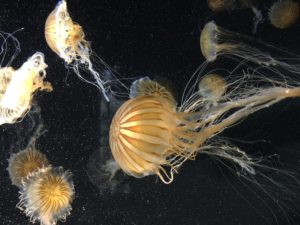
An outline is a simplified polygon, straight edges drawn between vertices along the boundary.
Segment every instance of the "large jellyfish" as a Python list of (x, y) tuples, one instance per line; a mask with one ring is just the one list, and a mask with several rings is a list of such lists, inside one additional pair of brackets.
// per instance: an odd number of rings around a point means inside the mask
[[(256, 161), (239, 148), (229, 144), (215, 141), (214, 137), (225, 129), (234, 125), (251, 114), (287, 98), (300, 97), (300, 88), (298, 83), (289, 84), (265, 77), (250, 75), (243, 75), (238, 79), (225, 81), (215, 75), (210, 75), (204, 77), (199, 86), (201, 90), (195, 92), (188, 97), (179, 107), (175, 107), (164, 95), (141, 95), (126, 101), (115, 114), (110, 127), (110, 148), (115, 159), (123, 171), (129, 175), (139, 178), (155, 174), (166, 184), (171, 183), (175, 173), (186, 160), (193, 159), (199, 153), (212, 155), (227, 159), (239, 165), (241, 169), (251, 174), (255, 174)], [(213, 104), (206, 99), (213, 99)], [(210, 82), (217, 79), (219, 82)]]
[[(73, 69), (80, 79), (95, 86), (100, 90), (107, 101), (110, 101), (107, 93), (107, 75), (106, 71), (110, 69), (106, 64), (100, 57), (95, 55), (92, 51), (89, 42), (85, 40), (85, 35), (83, 30), (81, 26), (73, 21), (68, 12), (67, 5), (65, 0), (60, 0), (55, 9), (51, 12), (46, 21), (45, 26), (45, 35), (46, 41), (49, 47), (58, 55), (64, 60), (69, 67)], [(96, 60), (98, 60), (96, 67), (92, 62), (92, 54)], [(89, 73), (92, 75), (92, 79), (86, 77), (85, 73)]]
[(300, 69), (299, 62), (299, 56), (285, 50), (280, 49), (268, 44), (245, 35), (233, 32), (216, 25), (213, 20), (205, 25), (201, 33), (200, 38), (200, 44), (201, 52), (208, 62), (212, 62), (216, 60), (219, 56), (224, 56), (236, 60), (240, 62), (241, 59), (244, 60), (242, 63), (251, 62), (257, 64), (274, 71), (280, 69), (294, 73), (299, 73)]
[(207, 0), (207, 3), (210, 9), (215, 12), (228, 11), (230, 11), (239, 8), (251, 8), (255, 16), (253, 20), (254, 22), (253, 33), (255, 33), (257, 29), (258, 24), (264, 21), (263, 20), (262, 14), (258, 7), (258, 4), (256, 0)]
[(45, 70), (47, 66), (44, 61), (44, 57), (43, 53), (37, 52), (26, 61), (19, 69), (15, 70), (11, 67), (4, 67), (0, 68), (0, 125), (7, 123), (15, 123), (18, 119), (23, 117), (30, 108), (32, 99), (34, 93), (38, 90), (52, 91), (52, 85), (48, 82), (44, 82), (46, 75)]

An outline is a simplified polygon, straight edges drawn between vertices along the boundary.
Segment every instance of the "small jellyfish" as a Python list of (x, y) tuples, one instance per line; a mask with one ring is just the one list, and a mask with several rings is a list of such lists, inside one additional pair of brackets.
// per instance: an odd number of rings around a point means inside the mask
[(210, 9), (215, 12), (219, 12), (227, 10), (233, 10), (235, 8), (236, 4), (236, 0), (207, 0), (207, 3)]
[[(224, 56), (235, 60), (240, 62), (240, 59), (244, 59), (244, 64), (248, 61), (253, 63), (267, 67), (277, 67), (289, 71), (293, 73), (299, 73), (300, 69), (299, 62), (299, 56), (289, 52), (272, 46), (263, 42), (250, 37), (245, 35), (226, 30), (221, 27), (216, 25), (213, 20), (205, 25), (201, 33), (200, 38), (200, 44), (201, 52), (208, 62), (212, 62), (216, 60), (218, 56)], [(288, 60), (293, 61), (289, 64)]]
[(203, 77), (199, 83), (198, 87), (200, 95), (204, 97), (204, 98), (213, 102), (214, 102), (218, 101), (225, 92), (226, 90), (226, 83), (225, 79), (221, 76), (217, 74), (208, 74)]
[(261, 11), (258, 9), (256, 0), (207, 0), (208, 7), (213, 11), (216, 12), (227, 11), (231, 11), (236, 9), (245, 8), (251, 8), (255, 16), (253, 20), (254, 22), (253, 33), (255, 33), (257, 29), (258, 24), (264, 21), (263, 20), (263, 19)]
[(22, 180), (27, 177), (30, 173), (32, 173), (38, 169), (49, 165), (49, 163), (45, 155), (40, 152), (33, 147), (30, 147), (17, 153), (12, 155), (9, 160), (9, 164), (8, 171), (13, 185), (15, 185), (20, 188), (22, 185)]
[(268, 14), (271, 24), (277, 28), (282, 29), (288, 28), (296, 22), (299, 16), (299, 3), (295, 1), (289, 0), (279, 0), (274, 3), (271, 7)]
[(152, 80), (148, 77), (143, 77), (133, 82), (130, 89), (130, 98), (134, 98), (140, 96), (150, 96), (148, 95), (160, 96), (166, 98), (172, 104), (176, 105), (176, 102), (171, 92), (165, 87), (161, 85), (157, 82)]
[[(225, 93), (219, 96), (219, 101), (207, 108), (207, 102), (197, 91), (178, 107), (176, 107), (169, 102), (167, 98), (160, 96), (151, 95), (147, 96), (139, 96), (126, 101), (118, 110), (114, 116), (110, 127), (109, 140), (110, 147), (114, 158), (124, 172), (131, 176), (139, 178), (155, 174), (166, 184), (173, 182), (174, 175), (185, 161), (190, 159), (194, 159), (198, 153), (207, 154), (221, 157), (229, 160), (237, 164), (245, 171), (251, 174), (255, 174), (255, 161), (243, 151), (234, 146), (215, 141), (214, 137), (227, 128), (232, 126), (253, 113), (270, 106), (286, 98), (300, 97), (300, 89), (299, 85), (287, 87), (286, 83), (278, 83), (258, 75), (256, 82), (252, 79), (248, 80), (248, 76), (244, 76), (239, 79), (231, 82), (228, 82), (224, 88)], [(264, 85), (260, 85), (263, 81)]]
[(15, 123), (18, 119), (23, 118), (26, 113), (30, 108), (33, 96), (33, 95), (37, 90), (52, 91), (52, 87), (50, 83), (44, 81), (46, 74), (45, 69), (47, 68), (47, 64), (44, 61), (44, 56), (42, 52), (37, 52), (24, 63), (19, 69), (15, 70), (11, 67), (6, 67), (0, 68), (0, 124), (11, 123)]
[(65, 221), (71, 210), (71, 204), (73, 200), (74, 196), (74, 187), (73, 183), (71, 179), (71, 173), (68, 171), (64, 171), (62, 167), (54, 168), (50, 166), (41, 168), (34, 172), (29, 174), (26, 179), (23, 180), (22, 185), (20, 192), (20, 201), (17, 206), (19, 208), (29, 217), (31, 222), (40, 221), (40, 225), (56, 225), (58, 220)]
[[(81, 26), (73, 21), (68, 12), (67, 5), (65, 0), (60, 0), (55, 9), (51, 12), (46, 21), (45, 26), (45, 38), (47, 43), (50, 48), (66, 62), (69, 67), (73, 69), (80, 79), (95, 86), (100, 90), (107, 101), (109, 101), (109, 99), (105, 85), (107, 76), (106, 75), (108, 67), (102, 59), (99, 56), (93, 57), (100, 61), (96, 66), (98, 68), (102, 66), (104, 71), (96, 71), (91, 60), (91, 56), (96, 54), (91, 50), (89, 42), (85, 40), (85, 35), (83, 30)], [(93, 81), (83, 76), (84, 72), (90, 73), (93, 77)]]

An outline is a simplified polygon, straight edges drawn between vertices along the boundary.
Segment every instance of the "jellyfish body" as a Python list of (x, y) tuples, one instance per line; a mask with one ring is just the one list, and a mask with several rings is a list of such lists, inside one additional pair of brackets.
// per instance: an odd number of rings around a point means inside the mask
[(9, 160), (9, 164), (8, 171), (13, 185), (15, 185), (20, 188), (22, 185), (22, 181), (28, 174), (32, 173), (38, 169), (49, 165), (49, 163), (45, 155), (40, 152), (33, 147), (30, 147), (17, 153), (12, 155)]
[(225, 79), (221, 76), (217, 74), (208, 74), (203, 77), (199, 83), (198, 87), (200, 95), (204, 97), (206, 99), (210, 101), (214, 102), (218, 101), (225, 92), (226, 90), (226, 83)]
[(0, 68), (0, 125), (7, 123), (15, 123), (18, 119), (23, 117), (30, 108), (32, 99), (34, 93), (38, 90), (52, 91), (52, 87), (50, 83), (44, 81), (46, 74), (45, 70), (47, 66), (44, 61), (44, 57), (43, 53), (37, 52), (24, 63), (19, 69), (15, 70), (10, 67), (6, 67)]
[(27, 177), (23, 182), (20, 193), (20, 201), (17, 206), (19, 208), (24, 211), (25, 214), (30, 217), (31, 222), (35, 222), (37, 219), (43, 225), (53, 225), (57, 224), (57, 221), (60, 220), (65, 221), (66, 217), (70, 214), (71, 208), (71, 203), (74, 197), (74, 187), (73, 183), (71, 179), (71, 173), (67, 171), (64, 171), (61, 167), (55, 168), (48, 166), (39, 169), (33, 173), (30, 173)]
[(175, 105), (177, 103), (176, 102), (172, 94), (168, 89), (157, 82), (152, 80), (148, 77), (143, 77), (133, 82), (130, 89), (130, 98), (133, 98), (141, 96), (147, 96), (151, 95), (163, 97), (167, 99), (170, 103)]
[(299, 16), (299, 3), (295, 1), (289, 0), (281, 0), (276, 2), (275, 2), (271, 7), (268, 14), (271, 24), (277, 28), (282, 29), (288, 28), (296, 22)]
[[(280, 86), (271, 86), (273, 83), (268, 87), (264, 87), (258, 88), (245, 80), (241, 79), (238, 87), (236, 82), (225, 85), (230, 91), (219, 97), (219, 102), (208, 107), (207, 102), (198, 92), (196, 93), (178, 108), (173, 105), (165, 98), (153, 95), (136, 97), (129, 100), (122, 105), (116, 113), (112, 121), (110, 129), (110, 147), (113, 155), (116, 161), (124, 172), (131, 176), (138, 177), (142, 177), (155, 174), (165, 183), (171, 183), (173, 180), (173, 175), (184, 162), (189, 159), (194, 159), (198, 153), (202, 153), (216, 155), (230, 160), (236, 163), (244, 170), (254, 175), (253, 162), (247, 156), (247, 154), (237, 148), (225, 146), (221, 147), (216, 147), (209, 142), (214, 136), (251, 114), (259, 110), (269, 106), (285, 98), (300, 96), (300, 87), (287, 88)], [(244, 89), (239, 85), (244, 84)]]
[[(300, 69), (299, 63), (295, 63), (293, 62), (297, 62), (299, 57), (296, 55), (287, 51), (274, 47), (261, 41), (255, 39), (248, 36), (233, 32), (216, 25), (213, 20), (205, 25), (200, 36), (200, 44), (201, 52), (208, 62), (214, 61), (220, 56), (224, 56), (238, 61), (241, 59), (260, 65), (268, 67), (279, 67), (288, 71), (295, 73), (299, 73)], [(286, 62), (286, 60), (291, 59), (293, 63)]]
[[(75, 72), (79, 77), (81, 79), (95, 86), (100, 90), (107, 101), (109, 101), (104, 85), (105, 74), (99, 74), (94, 68), (91, 61), (91, 57), (92, 51), (89, 42), (85, 40), (85, 35), (81, 26), (73, 21), (70, 16), (68, 11), (66, 1), (64, 0), (60, 0), (55, 9), (51, 12), (46, 21), (45, 26), (45, 38), (47, 43), (49, 47), (67, 63)], [(81, 69), (85, 71), (87, 70), (92, 75), (94, 80), (92, 81), (83, 77), (82, 73), (80, 71)], [(104, 62), (100, 59), (102, 66), (107, 67)]]

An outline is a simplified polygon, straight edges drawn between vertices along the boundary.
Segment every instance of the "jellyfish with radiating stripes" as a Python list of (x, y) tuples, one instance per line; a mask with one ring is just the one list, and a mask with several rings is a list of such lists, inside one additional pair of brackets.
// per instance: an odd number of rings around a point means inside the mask
[[(300, 83), (288, 84), (265, 77), (257, 76), (243, 76), (236, 80), (226, 80), (220, 77), (204, 76), (199, 85), (200, 89), (196, 91), (177, 107), (164, 96), (154, 94), (137, 96), (126, 101), (118, 110), (114, 116), (110, 129), (109, 143), (114, 158), (124, 172), (131, 176), (139, 178), (151, 175), (156, 175), (166, 184), (171, 183), (179, 169), (184, 162), (195, 158), (198, 153), (212, 155), (224, 158), (240, 166), (242, 170), (255, 175), (256, 161), (239, 148), (222, 141), (218, 143), (213, 138), (226, 129), (236, 124), (251, 114), (287, 98), (300, 97)], [(214, 98), (214, 105), (206, 99)]]

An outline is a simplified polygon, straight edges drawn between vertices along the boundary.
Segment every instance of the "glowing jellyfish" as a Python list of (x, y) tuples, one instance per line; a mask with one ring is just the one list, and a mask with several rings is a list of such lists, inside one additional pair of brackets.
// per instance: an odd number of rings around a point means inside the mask
[(12, 184), (17, 186), (20, 188), (22, 185), (22, 180), (25, 178), (31, 173), (42, 167), (50, 165), (45, 155), (38, 151), (34, 148), (30, 147), (17, 153), (12, 155), (9, 160), (9, 165), (8, 170)]
[(133, 82), (130, 89), (130, 98), (134, 98), (140, 96), (150, 96), (148, 95), (160, 96), (166, 98), (171, 104), (176, 105), (176, 102), (171, 92), (165, 87), (161, 85), (157, 82), (152, 80), (151, 81), (149, 77), (143, 77)]
[(73, 183), (71, 179), (71, 173), (68, 171), (64, 171), (61, 167), (55, 168), (49, 166), (41, 168), (34, 172), (29, 174), (23, 181), (20, 193), (20, 201), (17, 206), (19, 208), (24, 211), (26, 215), (30, 217), (30, 221), (34, 223), (37, 219), (43, 225), (56, 225), (58, 220), (65, 221), (71, 210), (71, 204), (73, 200), (74, 196), (74, 187)]
[[(51, 12), (46, 21), (45, 26), (45, 35), (46, 41), (49, 47), (67, 63), (75, 72), (79, 77), (81, 79), (95, 86), (100, 90), (107, 101), (109, 101), (106, 91), (105, 82), (106, 76), (104, 72), (102, 73), (95, 70), (93, 65), (91, 61), (91, 55), (94, 54), (91, 49), (89, 42), (85, 40), (85, 35), (83, 30), (81, 26), (73, 21), (70, 16), (68, 11), (66, 1), (62, 0), (58, 2), (58, 3), (55, 9)], [(88, 79), (83, 76), (84, 71), (89, 72), (93, 77), (93, 81)], [(96, 57), (101, 62), (97, 67), (102, 66), (106, 69), (109, 67), (97, 56)]]
[[(212, 62), (216, 60), (218, 56), (224, 56), (238, 61), (242, 59), (261, 65), (268, 67), (272, 66), (273, 68), (278, 67), (294, 73), (299, 73), (300, 69), (299, 62), (299, 56), (272, 46), (250, 37), (237, 33), (229, 31), (220, 27), (215, 24), (212, 20), (211, 22), (207, 23), (203, 29), (200, 36), (200, 42), (201, 52), (208, 62)], [(287, 60), (294, 61), (291, 63), (287, 62)]]
[(263, 19), (261, 11), (258, 9), (256, 0), (207, 0), (207, 3), (210, 9), (215, 12), (228, 11), (229, 11), (240, 8), (251, 8), (255, 16), (253, 20), (254, 20), (253, 34), (254, 33), (255, 33), (257, 29), (257, 25), (263, 21)]
[(277, 28), (282, 29), (288, 28), (296, 22), (299, 16), (299, 3), (295, 1), (289, 0), (281, 0), (275, 2), (270, 9), (268, 14), (271, 24)]
[[(133, 98), (124, 103), (115, 114), (110, 127), (110, 148), (115, 159), (123, 171), (129, 175), (140, 178), (150, 175), (155, 174), (165, 183), (172, 183), (174, 172), (177, 172), (179, 167), (188, 159), (194, 159), (198, 153), (202, 153), (219, 156), (232, 161), (251, 174), (255, 174), (254, 163), (253, 159), (244, 152), (236, 147), (225, 144), (214, 142), (213, 137), (227, 128), (237, 123), (242, 119), (259, 110), (270, 106), (284, 99), (294, 97), (300, 97), (300, 87), (287, 86), (285, 83), (278, 83), (271, 81), (266, 78), (256, 78), (259, 82), (255, 82), (246, 76), (244, 76), (237, 80), (226, 84), (225, 93), (219, 97), (219, 101), (208, 107), (207, 102), (197, 91), (178, 108), (173, 105), (164, 97), (152, 95)], [(211, 82), (208, 83), (207, 89), (210, 89)], [(224, 90), (222, 84), (220, 89)], [(262, 81), (264, 85), (259, 85)]]
[(43, 53), (37, 52), (24, 63), (19, 69), (15, 70), (11, 67), (6, 67), (0, 68), (0, 124), (10, 123), (14, 123), (19, 119), (23, 117), (30, 108), (32, 99), (34, 93), (38, 90), (52, 91), (52, 87), (50, 83), (44, 81), (46, 74), (45, 70), (47, 66), (44, 61), (44, 57)]
[(218, 101), (225, 92), (226, 90), (226, 83), (225, 79), (221, 76), (217, 74), (209, 74), (205, 76), (204, 76), (199, 83), (198, 87), (199, 91), (199, 94), (204, 97), (204, 98), (213, 102), (214, 102)]

